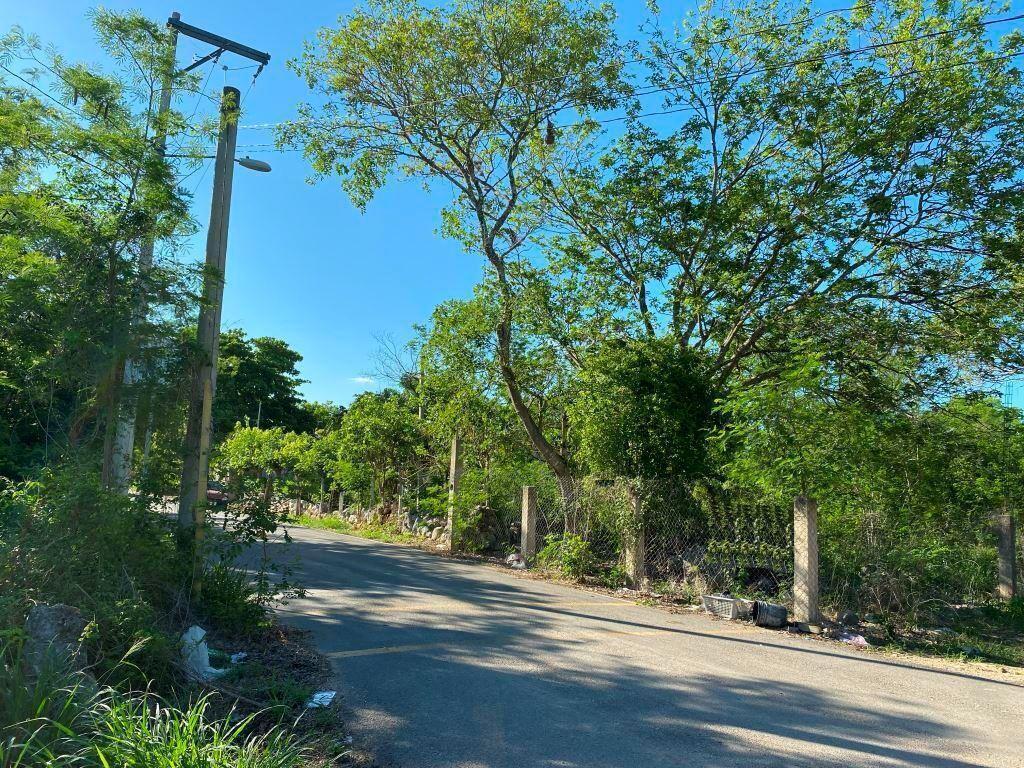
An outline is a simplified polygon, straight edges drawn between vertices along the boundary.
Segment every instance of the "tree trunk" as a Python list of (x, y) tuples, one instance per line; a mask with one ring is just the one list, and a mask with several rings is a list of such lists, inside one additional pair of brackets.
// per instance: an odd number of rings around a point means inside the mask
[(496, 332), (500, 370), (514, 408), (536, 452), (549, 467), (555, 475), (568, 522), (568, 511), (574, 508), (573, 484), (569, 465), (566, 459), (546, 438), (523, 399), (520, 387), (511, 363), (511, 327), (510, 312), (506, 309), (506, 318), (499, 323)]
[(106, 393), (106, 401), (104, 417), (104, 435), (101, 471), (101, 481), (105, 487), (112, 487), (115, 479), (115, 457), (117, 420), (121, 391), (121, 383), (120, 379), (123, 368), (123, 362), (118, 359), (113, 369)]

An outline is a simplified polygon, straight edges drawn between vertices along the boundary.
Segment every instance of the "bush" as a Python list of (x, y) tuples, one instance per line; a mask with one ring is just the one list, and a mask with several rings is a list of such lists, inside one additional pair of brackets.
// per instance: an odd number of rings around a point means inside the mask
[(10, 645), (1, 651), (4, 663), (0, 689), (0, 767), (35, 766), (98, 768), (286, 768), (303, 765), (309, 751), (301, 740), (276, 727), (257, 735), (250, 727), (256, 715), (239, 719), (231, 713), (225, 718), (213, 717), (207, 696), (183, 708), (169, 706), (156, 696), (125, 696), (109, 688), (98, 691), (80, 675), (47, 670), (37, 681), (28, 680), (15, 648)]
[(247, 635), (258, 629), (266, 618), (265, 608), (257, 601), (255, 590), (251, 582), (249, 573), (222, 562), (211, 567), (204, 576), (201, 602), (200, 606), (203, 613), (212, 624), (227, 629), (236, 634)]
[[(250, 633), (263, 620), (266, 604), (281, 594), (295, 594), (294, 586), (276, 579), (272, 584), (265, 570), (273, 565), (261, 559), (259, 572), (249, 575), (230, 566), (237, 555), (265, 535), (266, 528), (277, 524), (255, 516), (240, 524), (237, 531), (207, 538), (214, 549), (215, 562), (205, 575), (201, 602), (191, 607), (192, 559), (178, 548), (175, 522), (155, 509), (146, 498), (130, 498), (103, 489), (93, 468), (70, 464), (44, 473), (39, 481), (7, 486), (0, 493), (0, 633), (16, 635), (33, 603), (65, 603), (79, 608), (90, 621), (84, 640), (93, 671), (117, 686), (141, 687), (153, 682), (162, 690), (174, 683), (176, 677), (177, 637), (182, 627), (193, 619), (189, 610), (195, 606), (211, 625), (237, 633)], [(130, 654), (131, 664), (121, 663)]]
[[(0, 590), (3, 597), (0, 631), (20, 628), (32, 603), (64, 603), (78, 607), (93, 622), (86, 637), (88, 654), (98, 675), (112, 670), (128, 653), (134, 653), (134, 664), (147, 672), (135, 681), (141, 683), (152, 677), (164, 682), (171, 676), (174, 647), (171, 631), (188, 601), (183, 601), (190, 566), (176, 546), (171, 522), (151, 508), (145, 499), (134, 499), (104, 490), (95, 471), (88, 467), (71, 464), (44, 473), (39, 481), (7, 486), (0, 494)], [(121, 674), (133, 668), (122, 666)]]
[(589, 543), (577, 535), (572, 534), (548, 536), (544, 547), (538, 555), (538, 561), (543, 565), (556, 568), (566, 577), (579, 580), (595, 572), (597, 564)]

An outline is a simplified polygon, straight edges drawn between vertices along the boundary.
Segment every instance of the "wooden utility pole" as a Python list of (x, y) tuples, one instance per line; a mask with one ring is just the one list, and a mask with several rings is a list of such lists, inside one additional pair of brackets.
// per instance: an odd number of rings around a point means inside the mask
[[(190, 395), (179, 500), (178, 518), (182, 544), (193, 549), (195, 573), (192, 592), (198, 594), (201, 587), (201, 563), (212, 423), (212, 410), (216, 387), (216, 377), (231, 195), (240, 102), (240, 94), (237, 88), (225, 86), (222, 93), (219, 135), (214, 167), (214, 182), (205, 259), (203, 301), (200, 309), (197, 340), (202, 354), (193, 379)], [(215, 61), (226, 51), (248, 58), (258, 63), (253, 82), (269, 62), (269, 54), (183, 22), (175, 12), (167, 24), (178, 33), (215, 46), (213, 51), (189, 65), (184, 71), (193, 69), (211, 60)], [(237, 162), (259, 171), (270, 171), (270, 165), (244, 157)], [(272, 491), (272, 483), (268, 483), (268, 493)]]
[(214, 169), (214, 184), (205, 259), (203, 301), (200, 311), (197, 340), (202, 356), (191, 387), (179, 505), (179, 524), (183, 532), (192, 532), (197, 553), (202, 542), (211, 439), (211, 415), (216, 386), (217, 363), (228, 232), (240, 93), (237, 88), (226, 86), (222, 95), (219, 137)]

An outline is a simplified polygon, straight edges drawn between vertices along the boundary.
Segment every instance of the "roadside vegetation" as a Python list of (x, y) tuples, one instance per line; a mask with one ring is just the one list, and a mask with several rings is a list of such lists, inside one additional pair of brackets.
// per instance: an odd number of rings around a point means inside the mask
[[(201, 537), (183, 536), (168, 514), (178, 493), (190, 381), (203, 360), (194, 338), (201, 274), (184, 259), (185, 240), (196, 231), (187, 179), (199, 169), (214, 127), (175, 101), (166, 119), (155, 116), (165, 75), (181, 95), (205, 88), (200, 74), (171, 71), (166, 28), (135, 13), (92, 12), (89, 19), (108, 69), (74, 63), (15, 28), (0, 45), (0, 765), (288, 766), (335, 759), (338, 729), (331, 712), (298, 716), (324, 671), (268, 609), (303, 590), (267, 545), (287, 520), (380, 539), (504, 557), (516, 554), (523, 486), (535, 488), (540, 530), (538, 562), (567, 578), (689, 601), (712, 589), (784, 601), (791, 596), (793, 497), (811, 496), (820, 504), (821, 575), (829, 613), (852, 615), (874, 643), (1020, 665), (1024, 623), (1020, 600), (998, 600), (994, 514), (1019, 515), (1024, 492), (1024, 418), (1008, 394), (1024, 370), (1022, 241), (1024, 144), (1023, 39), (994, 3), (878, 2), (837, 11), (770, 2), (703, 7), (676, 26), (657, 13), (632, 44), (619, 38), (612, 8), (574, 0), (368, 0), (320, 34), (289, 64), (312, 94), (276, 136), (280, 149), (302, 149), (316, 179), (334, 179), (361, 209), (384, 187), (410, 177), (438, 195), (442, 231), (479, 260), (481, 278), (471, 296), (441, 302), (403, 345), (384, 340), (377, 367), (391, 385), (341, 406), (303, 401), (298, 354), (285, 341), (228, 330), (220, 339), (211, 469), (222, 493)], [(29, 671), (23, 659), (32, 609), (60, 604), (84, 618), (79, 670)], [(221, 680), (190, 681), (181, 668), (180, 632), (200, 622), (217, 649), (251, 652)], [(124, 413), (134, 413), (133, 450), (122, 456)], [(172, 137), (173, 158), (159, 155), (160, 134)]]
[(328, 509), (352, 506), (355, 519), (401, 528), (445, 525), (451, 440), (461, 438), (463, 466), (451, 536), (459, 549), (500, 551), (514, 545), (522, 485), (538, 488), (545, 561), (574, 577), (630, 581), (625, 554), (642, 541), (650, 583), (687, 598), (715, 588), (786, 601), (791, 559), (787, 523), (795, 496), (810, 495), (820, 504), (823, 585), (830, 611), (873, 618), (885, 641), (913, 644), (929, 630), (1007, 645), (1022, 639), (1014, 605), (996, 602), (994, 514), (1019, 514), (1024, 453), (1021, 412), (1004, 396), (1021, 369), (1020, 240), (1020, 36), (995, 4), (861, 3), (843, 13), (769, 3), (703, 9), (676, 27), (652, 22), (626, 62), (606, 8), (524, 2), (502, 11), (483, 1), (428, 8), (416, 3), (368, 2), (322, 34), (292, 65), (316, 95), (280, 133), (281, 143), (307, 151), (318, 179), (335, 178), (358, 207), (401, 176), (422, 181), (444, 198), (443, 231), (480, 259), (483, 276), (472, 297), (440, 304), (407, 347), (385, 344), (380, 366), (395, 388), (361, 396), (341, 421), (335, 450), (307, 479), (308, 497)]
[[(298, 588), (259, 558), (248, 572), (235, 568), (236, 555), (254, 548), (276, 529), (277, 517), (254, 510), (244, 525), (210, 535), (201, 553), (182, 545), (166, 497), (177, 493), (187, 383), (197, 359), (194, 338), (197, 273), (181, 259), (183, 239), (195, 231), (184, 179), (200, 165), (184, 158), (173, 165), (158, 156), (154, 137), (161, 129), (176, 137), (177, 155), (199, 155), (210, 127), (174, 109), (161, 126), (154, 115), (162, 77), (169, 66), (166, 28), (135, 13), (95, 11), (86, 20), (110, 66), (106, 70), (72, 61), (15, 28), (0, 43), (0, 766), (281, 766), (327, 764), (341, 752), (337, 714), (305, 713), (305, 693), (325, 681), (325, 673), (292, 649), (306, 641), (281, 635), (267, 608)], [(296, 353), (276, 339), (251, 339), (240, 332), (225, 334), (220, 414), (237, 421), (237, 388), (262, 399), (266, 423), (311, 430), (319, 411), (297, 397)], [(196, 681), (183, 669), (181, 631), (198, 622), (218, 647), (249, 651), (250, 661), (231, 666), (231, 681)], [(43, 668), (25, 652), (48, 639), (33, 637), (25, 621), (35, 608), (57, 607), (82, 624), (73, 661), (54, 656)], [(114, 483), (118, 414), (129, 403), (138, 410), (134, 486), (128, 494)], [(186, 93), (201, 89), (197, 74), (179, 74), (174, 83)], [(144, 263), (141, 244), (151, 236), (159, 243), (152, 264)], [(130, 358), (146, 372), (138, 382), (124, 374)]]

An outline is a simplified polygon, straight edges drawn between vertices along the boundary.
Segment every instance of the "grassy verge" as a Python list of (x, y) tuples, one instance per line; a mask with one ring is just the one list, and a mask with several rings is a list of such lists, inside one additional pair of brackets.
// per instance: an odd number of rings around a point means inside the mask
[(1008, 602), (994, 602), (978, 606), (960, 607), (943, 612), (935, 617), (934, 627), (912, 627), (900, 622), (881, 621), (872, 640), (885, 648), (924, 655), (967, 661), (981, 661), (1007, 666), (1024, 667), (1024, 597)]
[[(264, 529), (272, 531), (278, 520), (251, 506), (237, 531), (209, 531), (210, 556), (200, 598), (193, 590), (191, 557), (177, 544), (177, 529), (156, 500), (115, 494), (105, 489), (89, 466), (68, 465), (45, 471), (37, 481), (0, 486), (0, 684), (0, 768), (20, 766), (203, 766), (207, 768), (333, 765), (343, 732), (337, 709), (307, 710), (304, 705), (313, 691), (328, 686), (330, 669), (312, 647), (272, 621), (267, 609), (281, 594), (299, 594), (293, 584), (284, 589), (285, 571), (262, 560), (251, 574), (234, 568), (236, 556), (251, 549)], [(19, 652), (26, 640), (26, 618), (34, 606), (60, 603), (78, 610), (86, 627), (79, 640), (89, 676), (64, 671), (57, 675), (28, 677)], [(250, 654), (245, 664), (233, 665), (222, 655), (214, 665), (230, 668), (227, 676), (198, 685), (183, 673), (179, 637), (191, 623), (207, 628), (210, 647)]]
[(335, 517), (323, 517), (303, 515), (292, 518), (291, 522), (310, 528), (323, 529), (388, 543), (415, 544), (422, 543), (426, 540), (407, 532), (401, 532), (392, 527), (378, 524), (369, 524), (357, 526), (350, 523), (346, 520)]
[(207, 768), (236, 768), (250, 765), (265, 768), (298, 768), (333, 764), (335, 758), (306, 734), (282, 722), (268, 723), (262, 711), (245, 713), (232, 706), (228, 707), (212, 693), (186, 699), (184, 704), (165, 699), (150, 692), (125, 692), (102, 686), (88, 676), (51, 666), (38, 676), (28, 674), (15, 646), (10, 644), (1, 650), (3, 661), (0, 685), (0, 766), (37, 766), (99, 768), (150, 768), (154, 766), (203, 766)]

